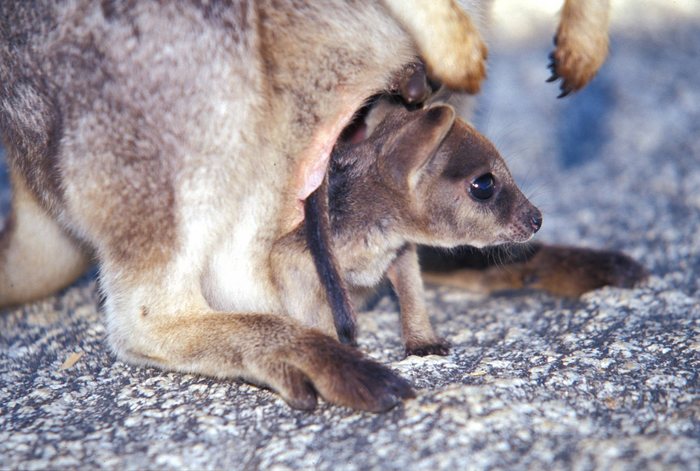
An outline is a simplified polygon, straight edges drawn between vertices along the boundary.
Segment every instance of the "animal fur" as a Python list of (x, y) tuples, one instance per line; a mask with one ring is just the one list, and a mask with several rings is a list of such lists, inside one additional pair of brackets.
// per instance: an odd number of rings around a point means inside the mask
[(553, 81), (562, 78), (560, 98), (584, 87), (595, 75), (606, 59), (608, 51), (608, 31), (610, 8), (610, 0), (567, 0), (564, 4), (561, 14), (561, 19), (555, 38), (555, 49), (551, 55), (551, 65), (552, 75), (548, 81)]
[[(554, 43), (559, 46), (551, 55), (550, 68), (552, 72), (549, 82), (562, 78), (560, 98), (580, 88), (591, 79), (602, 63), (607, 53), (607, 27), (609, 4), (605, 1), (583, 2), (570, 0), (565, 3), (560, 26)], [(438, 67), (453, 89), (460, 87), (454, 82), (449, 82), (449, 77), (454, 77), (454, 71), (463, 71), (462, 79), (474, 71), (468, 65), (480, 66), (487, 50), (476, 35), (461, 42), (470, 46), (454, 50), (448, 38), (451, 26), (459, 29), (468, 35), (473, 26), (470, 19), (461, 12), (455, 13), (443, 2), (419, 2), (422, 12), (403, 8), (405, 4), (390, 1), (386, 2), (396, 15), (417, 39), (419, 48), (426, 50), (439, 51), (444, 47), (441, 57), (448, 61), (438, 64), (432, 64), (428, 55), (428, 69), (434, 70)], [(328, 194), (310, 195), (307, 201), (306, 235), (310, 251), (330, 305), (337, 334), (342, 343), (355, 344), (355, 314), (348, 297), (347, 288), (329, 240)], [(424, 67), (418, 66), (405, 71), (395, 90), (407, 105), (420, 105), (430, 97), (431, 87), (428, 83)], [(608, 280), (602, 269), (589, 276), (567, 282), (569, 293), (576, 291), (580, 293), (599, 286), (589, 280)], [(430, 279), (463, 286), (468, 276), (479, 280), (479, 275), (466, 270), (457, 273), (441, 274), (433, 273), (427, 275)], [(550, 274), (540, 278), (555, 281), (569, 278), (559, 276), (556, 264), (540, 263), (527, 270)], [(424, 28), (426, 21), (419, 15), (424, 15), (428, 18), (441, 18), (447, 27), (433, 30)], [(463, 57), (468, 63), (459, 66), (451, 51), (461, 52), (472, 48), (473, 58)], [(497, 275), (503, 270), (493, 269), (486, 278), (493, 282), (493, 287), (504, 286), (503, 282), (496, 282)], [(537, 286), (559, 293), (560, 289), (552, 283), (542, 283)], [(557, 258), (544, 256), (533, 259), (550, 261)], [(363, 139), (362, 133), (356, 131), (354, 139)], [(466, 89), (474, 91), (479, 88), (472, 85)], [(432, 252), (423, 249), (424, 258)], [(587, 263), (587, 268), (596, 267), (591, 263)], [(481, 69), (479, 76), (483, 76), (485, 70)], [(460, 22), (464, 24), (464, 28), (458, 28)], [(470, 287), (479, 284), (472, 282)], [(509, 273), (517, 273), (511, 269)]]
[[(303, 217), (302, 201), (320, 185), (336, 138), (368, 97), (390, 90), (400, 74), (422, 53), (434, 77), (460, 89), (476, 90), (483, 71), (483, 43), (452, 1), (434, 2), (445, 15), (430, 17), (433, 6), (421, 1), (400, 2), (409, 10), (399, 15), (397, 2), (343, 1), (240, 0), (235, 2), (132, 2), (125, 0), (3, 1), (0, 5), (0, 129), (7, 154), (13, 189), (12, 213), (0, 239), (0, 306), (38, 299), (72, 282), (93, 259), (99, 264), (109, 342), (118, 357), (128, 362), (222, 377), (242, 377), (274, 388), (292, 407), (313, 408), (317, 393), (330, 402), (364, 410), (381, 411), (412, 395), (410, 385), (391, 371), (289, 316), (275, 284), (269, 256), (275, 243), (298, 226)], [(451, 48), (441, 47), (419, 27), (427, 19)], [(442, 54), (446, 64), (459, 64), (441, 71)], [(481, 3), (470, 3), (472, 13)]]
[[(387, 277), (397, 293), (401, 309), (402, 332), (408, 354), (448, 354), (448, 344), (436, 336), (430, 324), (425, 304), (416, 248), (418, 243), (448, 248), (466, 244), (477, 247), (507, 242), (523, 242), (531, 238), (541, 225), (541, 214), (522, 194), (511, 177), (504, 162), (491, 143), (465, 122), (455, 118), (454, 109), (444, 105), (411, 112), (398, 105), (382, 105), (384, 116), (363, 142), (338, 144), (332, 158), (328, 185), (331, 245), (344, 284), (357, 301)], [(272, 259), (279, 291), (286, 303), (286, 311), (301, 322), (309, 322), (309, 313), (316, 313), (311, 325), (334, 336), (339, 324), (325, 298), (328, 282), (322, 282), (315, 276), (311, 254), (307, 248), (308, 231), (314, 229), (308, 225), (279, 240), (273, 251)], [(484, 174), (493, 175), (496, 190), (492, 196), (482, 201), (470, 195), (470, 182)]]

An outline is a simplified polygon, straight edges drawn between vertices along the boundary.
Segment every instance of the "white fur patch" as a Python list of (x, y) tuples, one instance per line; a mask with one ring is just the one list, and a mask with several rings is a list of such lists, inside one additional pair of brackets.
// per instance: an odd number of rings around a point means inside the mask
[(277, 298), (271, 286), (266, 267), (256, 266), (256, 261), (265, 260), (259, 253), (260, 244), (255, 242), (259, 232), (259, 217), (253, 210), (247, 209), (242, 212), (230, 234), (214, 247), (202, 280), (204, 295), (211, 307), (216, 310), (231, 312), (269, 312), (278, 311)]

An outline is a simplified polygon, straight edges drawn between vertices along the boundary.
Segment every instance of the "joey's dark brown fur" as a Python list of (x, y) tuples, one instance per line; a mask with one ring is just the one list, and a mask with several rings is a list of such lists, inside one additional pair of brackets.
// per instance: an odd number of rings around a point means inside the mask
[[(388, 277), (398, 295), (401, 308), (403, 336), (408, 354), (447, 354), (447, 344), (436, 336), (430, 324), (423, 297), (423, 289), (416, 251), (417, 244), (451, 247), (464, 244), (478, 246), (527, 241), (541, 226), (541, 214), (519, 191), (496, 149), (471, 126), (456, 118), (453, 109), (443, 105), (409, 112), (400, 105), (377, 105), (384, 117), (369, 133), (367, 139), (359, 143), (339, 143), (332, 156), (328, 187), (332, 246), (343, 281), (356, 299)], [(324, 300), (324, 286), (314, 276), (311, 257), (306, 248), (306, 240), (301, 229), (278, 243), (273, 253), (279, 288), (288, 302), (286, 310), (301, 319), (308, 318), (306, 312), (318, 312), (319, 317), (312, 326), (332, 332), (333, 316)], [(470, 184), (483, 175), (493, 176), (495, 189), (491, 197), (481, 200), (470, 194)]]

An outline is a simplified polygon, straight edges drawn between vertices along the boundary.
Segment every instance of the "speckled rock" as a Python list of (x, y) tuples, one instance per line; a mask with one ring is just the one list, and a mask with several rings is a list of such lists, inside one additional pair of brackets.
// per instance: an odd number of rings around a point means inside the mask
[[(232, 469), (700, 469), (700, 138), (700, 12), (686, 1), (684, 16), (662, 9), (663, 2), (648, 2), (654, 6), (633, 21), (616, 10), (611, 59), (590, 88), (564, 101), (555, 100), (556, 90), (544, 83), (550, 25), (538, 27), (545, 20), (536, 16), (532, 34), (509, 41), (507, 23), (499, 23), (490, 56), (490, 77), (476, 122), (500, 146), (518, 180), (546, 214), (541, 240), (625, 250), (653, 272), (649, 282), (633, 290), (603, 288), (576, 300), (557, 299), (541, 293), (523, 292), (482, 297), (452, 289), (431, 287), (427, 294), (437, 331), (454, 345), (449, 357), (402, 358), (396, 302), (386, 294), (360, 318), (360, 348), (391, 366), (415, 384), (419, 396), (382, 415), (359, 413), (321, 403), (313, 413), (290, 410), (274, 393), (241, 383), (130, 366), (116, 360), (107, 347), (96, 281), (89, 276), (56, 297), (0, 313), (0, 468), (23, 469)], [(7, 187), (2, 190), (2, 208), (7, 208)]]

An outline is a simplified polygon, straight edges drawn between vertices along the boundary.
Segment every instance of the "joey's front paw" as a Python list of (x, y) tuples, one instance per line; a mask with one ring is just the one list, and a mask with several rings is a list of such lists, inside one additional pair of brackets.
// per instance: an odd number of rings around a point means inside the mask
[(449, 354), (451, 346), (449, 342), (444, 339), (439, 339), (435, 341), (427, 343), (407, 343), (405, 352), (407, 356), (415, 355), (418, 356), (423, 356), (434, 355), (445, 356)]
[(382, 412), (396, 406), (401, 400), (416, 397), (409, 383), (384, 365), (366, 357), (358, 350), (342, 344), (327, 336), (316, 332), (308, 332), (292, 347), (277, 356), (286, 364), (286, 371), (292, 371), (291, 379), (273, 384), (290, 406), (303, 409), (314, 408), (315, 398), (309, 389), (311, 385), (316, 392), (327, 401), (334, 404), (371, 412)]
[(561, 79), (559, 98), (563, 98), (572, 92), (579, 90), (591, 81), (604, 62), (608, 52), (608, 41), (606, 32), (588, 33), (584, 31), (579, 31), (575, 28), (569, 28), (561, 27), (554, 39), (555, 49), (549, 56), (550, 62), (548, 66), (552, 74), (546, 82), (551, 82)]

